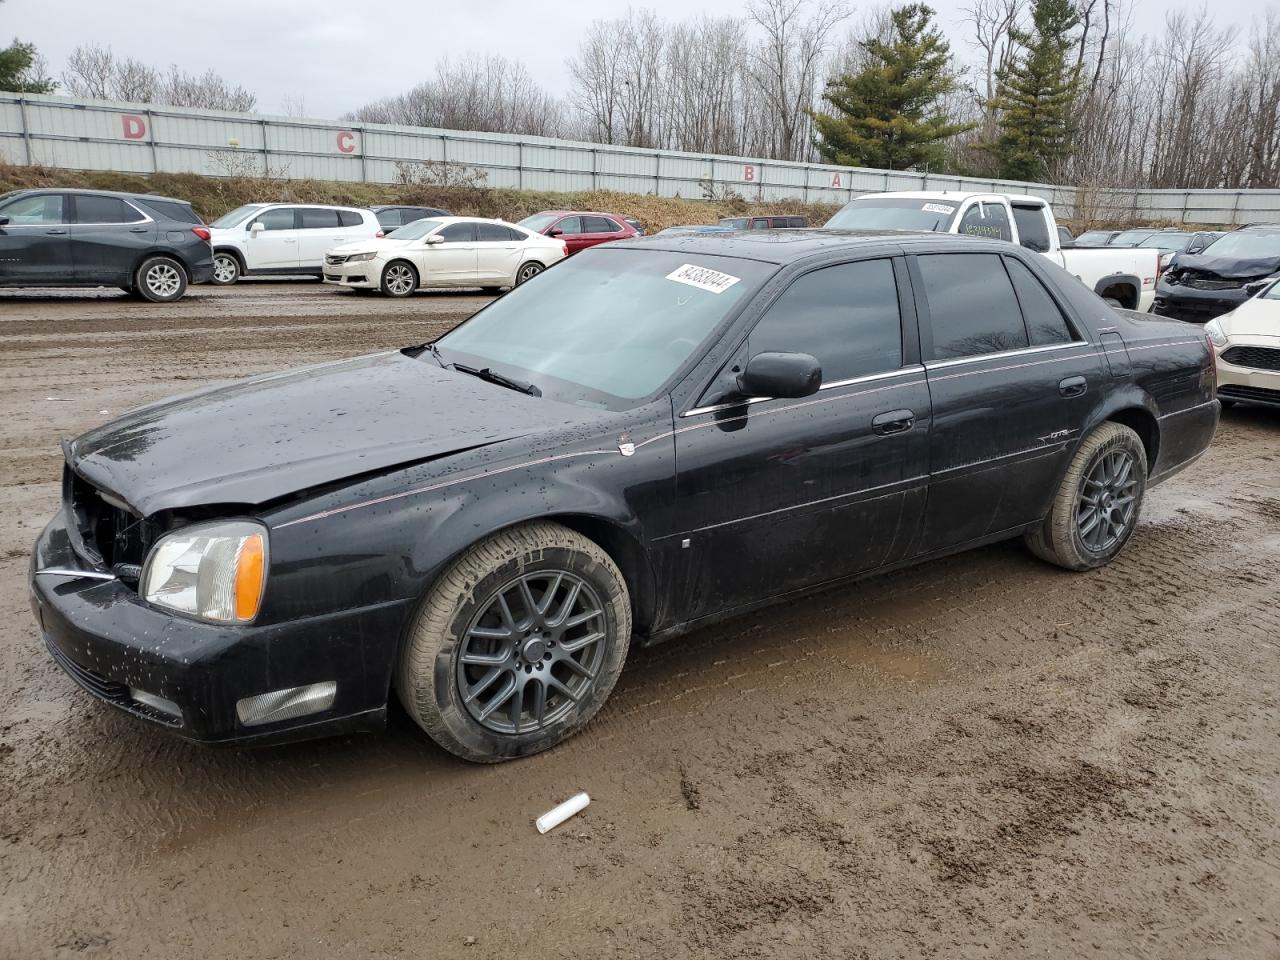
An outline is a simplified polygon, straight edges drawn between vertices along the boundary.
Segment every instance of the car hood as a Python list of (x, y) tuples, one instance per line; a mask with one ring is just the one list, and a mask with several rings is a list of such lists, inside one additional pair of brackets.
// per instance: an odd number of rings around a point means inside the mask
[(263, 504), (291, 494), (363, 474), (432, 459), (562, 427), (580, 427), (601, 417), (598, 411), (520, 393), (439, 366), (429, 354), (417, 358), (395, 352), (261, 376), (154, 404), (131, 412), (85, 434), (68, 445), (67, 456), (72, 468), (89, 482), (123, 500), (140, 515), (204, 504)]
[(1179, 253), (1171, 267), (1177, 271), (1190, 270), (1212, 274), (1224, 279), (1249, 279), (1266, 277), (1280, 270), (1280, 258), (1243, 259), (1232, 257), (1211, 256), (1206, 254), (1191, 255)]
[(1225, 333), (1230, 337), (1265, 337), (1280, 340), (1280, 300), (1254, 298), (1247, 301), (1230, 313), (1220, 318), (1219, 323)]
[(371, 238), (342, 244), (329, 249), (330, 253), (345, 255), (364, 252), (377, 252), (401, 248), (411, 245), (416, 241), (388, 238)]

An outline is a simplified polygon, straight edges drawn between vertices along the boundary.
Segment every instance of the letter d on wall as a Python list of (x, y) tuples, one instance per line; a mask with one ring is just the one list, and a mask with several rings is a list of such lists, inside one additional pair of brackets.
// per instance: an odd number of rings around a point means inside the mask
[(123, 135), (125, 139), (139, 140), (146, 138), (146, 124), (143, 117), (135, 115), (126, 114), (122, 115)]

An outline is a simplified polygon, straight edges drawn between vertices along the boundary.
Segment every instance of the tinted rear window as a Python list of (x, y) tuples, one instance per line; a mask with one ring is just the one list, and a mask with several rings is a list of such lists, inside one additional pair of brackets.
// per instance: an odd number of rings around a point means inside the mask
[(300, 221), (299, 226), (304, 229), (332, 229), (340, 226), (338, 211), (334, 210), (309, 208), (300, 208)]
[(1060, 308), (1029, 268), (1015, 258), (1006, 258), (1005, 263), (1022, 309), (1032, 346), (1042, 346), (1070, 342), (1075, 339)]
[(359, 226), (363, 224), (364, 220), (360, 214), (354, 211), (340, 210), (338, 214), (340, 225), (344, 227)]
[(937, 359), (961, 358), (1027, 347), (1029, 343), (1020, 308), (1009, 277), (998, 254), (966, 254), (926, 254), (917, 258), (928, 306), (933, 343), (933, 356)]
[(1037, 252), (1048, 252), (1051, 248), (1051, 241), (1045, 209), (1037, 206), (1013, 206), (1013, 214), (1022, 246)]
[(158, 218), (167, 219), (185, 223), (200, 224), (204, 222), (188, 203), (178, 201), (154, 199), (143, 197), (136, 200), (138, 204), (150, 209)]
[(74, 199), (75, 222), (82, 224), (118, 224), (139, 222), (145, 219), (143, 214), (119, 198), (87, 195), (77, 195)]

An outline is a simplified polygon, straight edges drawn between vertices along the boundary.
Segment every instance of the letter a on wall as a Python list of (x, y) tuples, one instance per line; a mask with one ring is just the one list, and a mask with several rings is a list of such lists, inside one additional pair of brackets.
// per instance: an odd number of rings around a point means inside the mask
[(146, 135), (146, 124), (144, 118), (138, 115), (122, 114), (123, 137), (126, 139), (136, 140), (145, 139)]
[(842, 178), (840, 172), (836, 172), (832, 174), (831, 188), (842, 188)]

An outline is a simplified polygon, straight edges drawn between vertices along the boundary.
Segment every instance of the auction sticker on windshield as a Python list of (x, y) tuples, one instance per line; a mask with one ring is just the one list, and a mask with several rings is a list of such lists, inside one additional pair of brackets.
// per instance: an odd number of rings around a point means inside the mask
[(933, 203), (927, 203), (922, 206), (922, 211), (927, 212), (943, 214), (951, 214), (955, 212), (955, 207), (949, 205)]
[(685, 263), (665, 277), (670, 280), (688, 285), (717, 294), (721, 293), (738, 282), (740, 278), (707, 268)]

